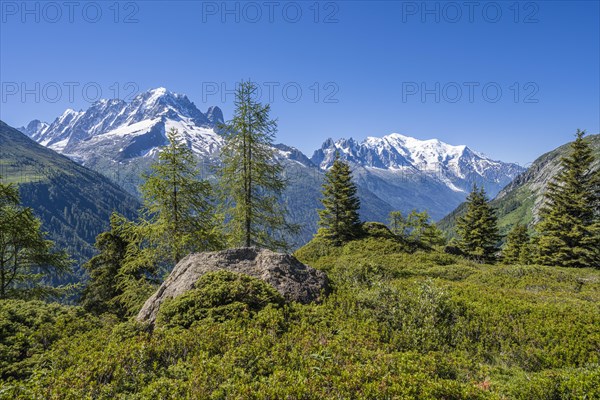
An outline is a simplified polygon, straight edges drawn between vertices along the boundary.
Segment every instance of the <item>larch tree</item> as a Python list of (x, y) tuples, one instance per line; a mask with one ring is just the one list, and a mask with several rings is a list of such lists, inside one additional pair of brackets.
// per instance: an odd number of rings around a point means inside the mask
[(221, 152), (221, 161), (218, 172), (225, 217), (226, 231), (230, 246), (257, 246), (276, 250), (288, 248), (286, 237), (298, 231), (297, 227), (286, 220), (288, 214), (282, 196), (287, 184), (283, 174), (283, 167), (277, 159), (273, 143), (278, 123), (270, 117), (270, 105), (256, 101), (257, 87), (255, 83), (248, 81), (240, 82), (236, 92), (234, 117), (220, 128), (226, 140)]
[(413, 209), (406, 217), (399, 211), (392, 211), (389, 216), (390, 222), (390, 230), (396, 235), (407, 241), (420, 244), (431, 247), (431, 246), (444, 244), (446, 240), (442, 232), (431, 220), (429, 214), (425, 211), (419, 212)]
[(404, 239), (407, 239), (410, 233), (409, 228), (408, 221), (401, 211), (391, 211), (389, 215), (389, 225), (391, 232), (395, 235)]
[(145, 299), (150, 295), (165, 273), (189, 253), (221, 249), (224, 245), (211, 184), (201, 179), (197, 159), (181, 138), (177, 130), (173, 129), (167, 134), (168, 144), (162, 148), (140, 188), (143, 201), (140, 220), (131, 222), (119, 214), (112, 214), (110, 222), (110, 230), (97, 236), (96, 243), (99, 254), (90, 259), (84, 266), (91, 276), (83, 293), (82, 304), (89, 310), (97, 312), (112, 312), (121, 316), (129, 316), (135, 314)]
[(209, 182), (200, 178), (199, 165), (193, 153), (180, 138), (177, 129), (172, 129), (168, 134), (168, 145), (162, 148), (156, 162), (152, 164), (150, 173), (145, 176), (145, 182), (140, 186), (143, 202), (143, 218), (145, 222), (138, 227), (156, 253), (158, 257), (174, 265), (186, 255), (195, 252), (220, 249), (223, 245), (216, 216), (212, 187)]
[(18, 189), (13, 185), (0, 182), (0, 299), (11, 298), (41, 298), (51, 295), (61, 294), (60, 288), (53, 287), (51, 283), (53, 277), (70, 272), (72, 263), (67, 254), (60, 251), (53, 251), (53, 242), (45, 238), (46, 234), (41, 230), (41, 222), (33, 213), (33, 209), (21, 206)]

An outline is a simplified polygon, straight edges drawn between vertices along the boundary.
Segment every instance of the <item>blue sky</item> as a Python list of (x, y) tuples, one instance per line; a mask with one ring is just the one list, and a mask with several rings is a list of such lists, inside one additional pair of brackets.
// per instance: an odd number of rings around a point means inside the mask
[(64, 2), (27, 2), (1, 1), (0, 43), (1, 119), (17, 127), (35, 118), (51, 121), (67, 108), (84, 109), (98, 96), (127, 98), (130, 93), (161, 86), (188, 95), (203, 112), (213, 104), (222, 108), (227, 119), (232, 111), (233, 96), (228, 93), (240, 79), (252, 79), (263, 87), (263, 101), (272, 101), (272, 113), (279, 121), (278, 140), (310, 154), (327, 138), (381, 136), (395, 131), (422, 139), (435, 137), (452, 144), (465, 144), (494, 158), (526, 165), (544, 152), (570, 140), (577, 127), (592, 133), (600, 132), (600, 10), (598, 1), (476, 2), (471, 7), (462, 2), (364, 2), (358, 1), (320, 2), (195, 2), (189, 1), (79, 2), (73, 7)]

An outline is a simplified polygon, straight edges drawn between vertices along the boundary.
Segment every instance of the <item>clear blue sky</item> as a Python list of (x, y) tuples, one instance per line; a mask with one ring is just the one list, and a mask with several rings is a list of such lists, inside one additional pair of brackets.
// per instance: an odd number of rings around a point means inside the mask
[[(220, 105), (228, 119), (232, 110), (232, 96), (222, 93), (222, 89), (231, 90), (240, 79), (253, 79), (265, 88), (262, 100), (269, 101), (269, 84), (273, 89), (272, 113), (279, 121), (278, 140), (310, 154), (327, 138), (381, 136), (395, 131), (422, 139), (435, 137), (453, 144), (465, 144), (494, 158), (526, 164), (545, 152), (569, 140), (578, 127), (592, 133), (600, 132), (600, 10), (598, 1), (479, 2), (471, 8), (463, 2), (427, 2), (425, 10), (422, 2), (299, 2), (228, 2), (224, 10), (222, 2), (176, 2), (146, 1), (124, 2), (80, 2), (73, 8), (61, 1), (52, 3), (2, 1), (0, 43), (1, 119), (17, 127), (35, 118), (51, 121), (67, 108), (86, 109), (100, 87), (103, 97), (126, 97), (128, 93), (161, 86), (188, 95), (203, 112), (211, 105)], [(302, 97), (294, 103), (297, 88), (302, 89)], [(69, 84), (74, 96), (69, 99)]]

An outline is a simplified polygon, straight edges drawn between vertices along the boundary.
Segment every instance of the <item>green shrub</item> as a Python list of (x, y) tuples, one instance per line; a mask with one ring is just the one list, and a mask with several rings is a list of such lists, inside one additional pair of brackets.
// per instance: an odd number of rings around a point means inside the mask
[(392, 241), (366, 237), (332, 249), (315, 240), (297, 253), (303, 261), (310, 258), (310, 265), (326, 270), (335, 290), (321, 303), (304, 305), (293, 303), (284, 305), (272, 287), (248, 277), (219, 273), (206, 275), (192, 292), (165, 303), (160, 316), (163, 325), (152, 332), (132, 321), (115, 325), (104, 321), (99, 327), (63, 333), (30, 364), (32, 374), (26, 379), (0, 382), (0, 399), (43, 399), (313, 399), (589, 399), (600, 398), (600, 270), (528, 266), (493, 266), (473, 263), (436, 251), (405, 252)]
[(259, 310), (272, 303), (281, 305), (284, 301), (281, 295), (270, 285), (261, 280), (242, 274), (225, 271), (218, 271), (205, 274), (195, 283), (195, 288), (173, 299), (169, 299), (161, 305), (157, 319), (157, 326), (166, 326), (170, 327), (177, 326), (187, 328), (197, 321), (209, 318), (220, 322), (240, 316), (246, 316)]
[(87, 314), (79, 307), (64, 306), (56, 303), (46, 303), (42, 301), (0, 300), (0, 379), (17, 378), (24, 378), (28, 376), (40, 355), (46, 351), (58, 340), (90, 329), (99, 324), (98, 319)]
[(396, 239), (396, 237), (386, 225), (382, 223), (374, 222), (366, 222), (362, 224), (363, 234), (368, 237), (390, 239)]

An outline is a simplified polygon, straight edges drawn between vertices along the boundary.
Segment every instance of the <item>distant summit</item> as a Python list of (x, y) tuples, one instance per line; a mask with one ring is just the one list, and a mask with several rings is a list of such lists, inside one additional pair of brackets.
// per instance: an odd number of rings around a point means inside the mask
[[(517, 177), (497, 194), (491, 202), (492, 206), (497, 210), (498, 224), (502, 234), (507, 234), (517, 223), (533, 225), (539, 221), (539, 212), (543, 203), (544, 195), (549, 183), (557, 176), (561, 169), (560, 159), (571, 153), (571, 143), (567, 143), (537, 158), (526, 171)], [(464, 214), (466, 205), (462, 204), (440, 222), (440, 227), (451, 235), (455, 234), (457, 218)], [(600, 134), (586, 136), (585, 140), (589, 143), (596, 157), (595, 169), (600, 168)]]
[(322, 147), (313, 154), (310, 160), (324, 170), (332, 166), (336, 151), (344, 159), (359, 167), (391, 171), (395, 171), (400, 174), (409, 175), (422, 175), (441, 181), (449, 188), (454, 191), (468, 192), (475, 182), (485, 186), (489, 192), (496, 193), (515, 178), (524, 169), (517, 165), (493, 160), (473, 151), (465, 145), (453, 146), (435, 139), (421, 140), (395, 133), (381, 137), (368, 137), (360, 143), (351, 138), (335, 141), (328, 139), (323, 143)]
[[(224, 122), (222, 111), (216, 106), (210, 107), (206, 114), (202, 113), (187, 96), (171, 92), (161, 87), (137, 95), (130, 103), (116, 99), (103, 99), (95, 102), (85, 111), (67, 110), (50, 124), (35, 120), (19, 130), (39, 143), (52, 149), (66, 154), (84, 158), (88, 145), (82, 143), (93, 139), (91, 143), (103, 142), (102, 137), (118, 141), (118, 137), (135, 136), (154, 131), (160, 130), (162, 134), (172, 127), (180, 128), (181, 133), (188, 132), (190, 137), (209, 135), (216, 124)], [(144, 140), (145, 144), (139, 151), (148, 154), (153, 148), (164, 145), (164, 141), (156, 135), (155, 141)], [(219, 139), (213, 136), (211, 140), (205, 141), (201, 144), (209, 152), (215, 149), (215, 142)]]

